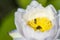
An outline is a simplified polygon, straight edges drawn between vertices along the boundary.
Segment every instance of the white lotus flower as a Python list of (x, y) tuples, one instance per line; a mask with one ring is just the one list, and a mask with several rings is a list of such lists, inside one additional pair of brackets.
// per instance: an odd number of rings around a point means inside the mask
[[(53, 6), (51, 4), (45, 7), (44, 7), (36, 1), (32, 1), (30, 5), (29, 4), (25, 10), (20, 8), (18, 8), (18, 9), (15, 13), (15, 24), (19, 33), (20, 34), (27, 40), (54, 40), (55, 37), (57, 33), (58, 28), (58, 24), (56, 19), (57, 13), (57, 12)], [(49, 30), (44, 32), (38, 31), (34, 31), (34, 29), (28, 25), (27, 26), (27, 22), (31, 20), (37, 18), (39, 18), (42, 17), (40, 18), (45, 17), (49, 19), (52, 23), (52, 28)]]

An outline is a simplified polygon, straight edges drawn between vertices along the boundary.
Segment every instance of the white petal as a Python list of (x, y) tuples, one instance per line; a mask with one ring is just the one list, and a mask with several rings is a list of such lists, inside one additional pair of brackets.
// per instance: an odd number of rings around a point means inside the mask
[(50, 5), (51, 8), (54, 13), (58, 13), (57, 12), (53, 5)]
[(26, 13), (25, 12), (25, 10), (21, 8), (18, 8), (17, 11), (18, 12), (22, 14)]
[(37, 8), (38, 7), (42, 9), (43, 8), (44, 8), (41, 4), (36, 1), (32, 1), (30, 4), (29, 6), (28, 4), (26, 11), (32, 10), (33, 8)]
[(12, 30), (14, 31), (9, 32), (9, 34), (13, 39), (14, 40), (27, 40), (16, 30)]
[(60, 10), (58, 11), (59, 21), (59, 29), (60, 27)]
[(55, 14), (57, 14), (57, 12), (53, 5), (49, 4), (51, 5), (49, 5), (46, 7), (47, 9)]
[(18, 9), (17, 13), (16, 11), (15, 14), (15, 24), (17, 28), (17, 29), (23, 36), (22, 27), (21, 28), (22, 24), (21, 26), (22, 17), (25, 11), (22, 9)]
[(22, 35), (19, 34), (17, 30), (14, 30), (10, 32), (9, 35), (13, 38), (22, 38)]
[(53, 20), (54, 20), (56, 15), (57, 15), (57, 11), (55, 9), (52, 5), (49, 5), (45, 8), (47, 9), (47, 13), (51, 16), (47, 16), (49, 17)]
[(30, 5), (32, 7), (36, 7), (40, 6), (42, 8), (44, 7), (39, 3), (36, 1), (32, 1)]

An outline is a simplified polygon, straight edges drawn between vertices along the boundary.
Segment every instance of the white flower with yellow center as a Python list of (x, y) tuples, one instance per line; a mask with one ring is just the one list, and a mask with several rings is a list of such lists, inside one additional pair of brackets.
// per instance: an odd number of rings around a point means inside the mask
[(49, 6), (44, 7), (36, 1), (32, 1), (30, 5), (27, 6), (26, 10), (18, 8), (18, 9), (15, 13), (15, 24), (19, 33), (27, 40), (56, 40), (54, 39), (57, 33), (57, 29), (58, 27), (56, 18), (57, 14), (56, 10), (55, 9), (52, 5), (47, 5)]

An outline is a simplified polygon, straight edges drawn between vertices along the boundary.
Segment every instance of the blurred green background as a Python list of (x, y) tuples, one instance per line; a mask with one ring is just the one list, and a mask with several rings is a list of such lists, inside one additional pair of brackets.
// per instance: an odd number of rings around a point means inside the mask
[[(27, 5), (31, 3), (30, 2), (33, 0), (0, 0), (0, 40), (12, 40), (12, 39), (9, 35), (8, 33), (13, 30), (16, 29), (14, 22), (14, 12), (18, 9), (16, 8), (21, 8), (26, 9)], [(37, 1), (43, 5), (44, 7), (50, 4), (51, 4), (57, 9), (55, 10), (59, 10), (60, 8), (60, 0), (35, 0)]]

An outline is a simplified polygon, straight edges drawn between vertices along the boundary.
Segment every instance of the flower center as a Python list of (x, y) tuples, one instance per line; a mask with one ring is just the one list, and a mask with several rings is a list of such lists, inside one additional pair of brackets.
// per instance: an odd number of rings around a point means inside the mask
[(42, 32), (50, 30), (52, 27), (52, 23), (48, 18), (44, 17), (40, 18), (36, 18), (31, 20), (27, 22), (28, 25), (36, 31), (36, 30), (40, 30)]

